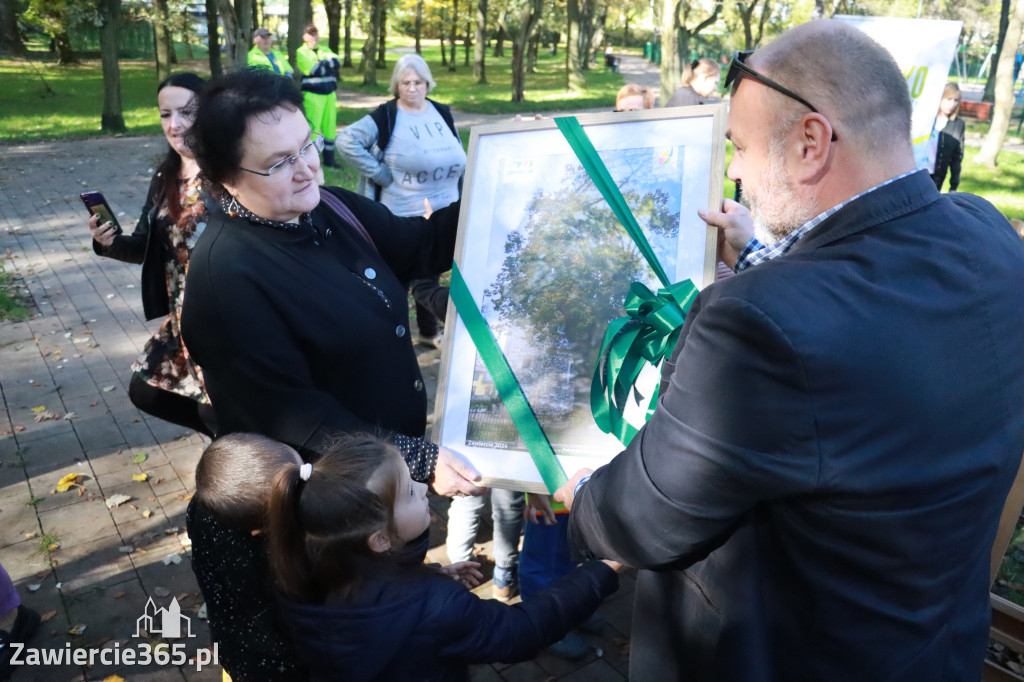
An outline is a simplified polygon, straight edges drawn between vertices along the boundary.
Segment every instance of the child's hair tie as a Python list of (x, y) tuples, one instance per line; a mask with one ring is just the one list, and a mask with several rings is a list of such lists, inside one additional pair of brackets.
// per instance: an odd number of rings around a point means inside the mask
[(300, 479), (304, 481), (308, 481), (311, 475), (312, 471), (312, 463), (303, 463), (299, 469), (299, 473)]

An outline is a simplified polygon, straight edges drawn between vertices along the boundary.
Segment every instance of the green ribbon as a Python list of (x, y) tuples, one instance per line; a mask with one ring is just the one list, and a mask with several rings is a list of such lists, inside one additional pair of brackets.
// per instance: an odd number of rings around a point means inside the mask
[(567, 478), (522, 389), (471, 293), (457, 265), (453, 263), (449, 295), (466, 327), (505, 406), (548, 490), (552, 493), (567, 482)]
[[(602, 431), (613, 435), (624, 445), (628, 445), (639, 430), (624, 419), (625, 404), (645, 364), (658, 365), (674, 347), (697, 289), (689, 279), (671, 285), (662, 266), (589, 138), (576, 117), (556, 117), (556, 124), (599, 191), (634, 242), (663, 286), (655, 295), (641, 282), (632, 282), (624, 304), (627, 316), (612, 321), (606, 330), (591, 386), (591, 408), (595, 422)], [(658, 393), (656, 388), (648, 403), (645, 420), (650, 418), (656, 405)]]

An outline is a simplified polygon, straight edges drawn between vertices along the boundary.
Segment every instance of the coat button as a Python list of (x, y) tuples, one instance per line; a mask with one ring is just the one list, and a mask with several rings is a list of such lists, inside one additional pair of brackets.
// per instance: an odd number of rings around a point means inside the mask
[(376, 278), (376, 271), (372, 268), (365, 268), (364, 275), (367, 279), (372, 280)]
[(400, 338), (405, 336), (406, 332), (406, 328), (402, 325), (398, 325), (395, 330), (396, 336)]
[(414, 388), (417, 392), (425, 390), (424, 389), (424, 383), (422, 380), (418, 379), (414, 381)]

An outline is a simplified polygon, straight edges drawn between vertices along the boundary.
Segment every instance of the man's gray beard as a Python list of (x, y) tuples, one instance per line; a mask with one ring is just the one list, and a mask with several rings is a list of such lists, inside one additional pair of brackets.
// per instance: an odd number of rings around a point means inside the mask
[(771, 144), (767, 156), (767, 168), (764, 174), (766, 181), (753, 198), (748, 194), (743, 195), (743, 203), (751, 210), (754, 224), (754, 236), (764, 245), (773, 245), (813, 218), (815, 214), (813, 207), (798, 197), (791, 177), (784, 167), (784, 152), (782, 144)]

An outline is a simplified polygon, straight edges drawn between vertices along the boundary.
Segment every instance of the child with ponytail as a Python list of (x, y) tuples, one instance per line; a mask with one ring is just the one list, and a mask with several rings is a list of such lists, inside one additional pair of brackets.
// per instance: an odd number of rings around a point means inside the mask
[(412, 480), (404, 460), (394, 447), (372, 436), (355, 435), (336, 442), (325, 455), (312, 464), (289, 458), (275, 475), (266, 516), (265, 537), (271, 564), (282, 596), (281, 609), (296, 648), (314, 680), (469, 680), (469, 663), (512, 662), (530, 659), (590, 616), (605, 598), (617, 590), (619, 564), (599, 561), (586, 563), (526, 603), (511, 605), (476, 597), (460, 581), (473, 585), (480, 575), (472, 561), (443, 573), (406, 556), (401, 550), (422, 536), (431, 523), (425, 485)]

